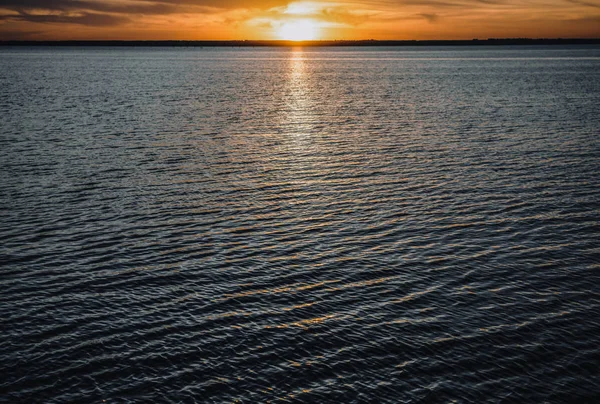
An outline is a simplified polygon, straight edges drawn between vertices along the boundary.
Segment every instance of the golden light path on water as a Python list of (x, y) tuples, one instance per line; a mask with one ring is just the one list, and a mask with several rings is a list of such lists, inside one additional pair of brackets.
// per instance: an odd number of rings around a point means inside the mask
[(314, 108), (314, 101), (313, 97), (314, 93), (311, 88), (309, 65), (305, 54), (303, 48), (299, 47), (293, 49), (289, 59), (288, 89), (287, 108), (287, 114), (286, 119), (288, 123), (292, 123), (296, 131), (302, 133), (309, 133), (313, 128), (314, 118), (313, 114)]

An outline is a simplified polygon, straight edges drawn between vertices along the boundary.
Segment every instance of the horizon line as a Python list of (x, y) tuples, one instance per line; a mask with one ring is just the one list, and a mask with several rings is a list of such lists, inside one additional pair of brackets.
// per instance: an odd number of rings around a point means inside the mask
[(433, 39), (429, 40), (407, 39), (382, 40), (372, 39), (349, 40), (343, 39), (303, 40), (296, 41), (292, 40), (254, 40), (248, 39), (226, 40), (179, 40), (175, 39), (157, 40), (97, 39), (47, 40), (0, 40), (0, 46), (109, 46), (188, 46), (199, 47), (204, 46), (208, 47), (229, 46), (245, 47), (260, 46), (304, 46), (308, 47), (329, 46), (407, 46), (414, 45), (418, 46), (455, 45), (533, 45), (537, 44), (546, 45), (589, 44), (600, 44), (600, 38), (522, 38), (452, 39)]

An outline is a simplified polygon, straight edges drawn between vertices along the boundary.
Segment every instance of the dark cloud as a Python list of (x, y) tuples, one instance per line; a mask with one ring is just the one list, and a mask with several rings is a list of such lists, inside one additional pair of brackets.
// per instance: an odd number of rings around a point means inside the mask
[(596, 3), (590, 1), (574, 0), (566, 0), (569, 2), (574, 4), (587, 6), (589, 7), (600, 8), (600, 2), (596, 2)]
[(0, 15), (0, 20), (23, 21), (37, 23), (77, 24), (91, 26), (113, 26), (122, 24), (131, 21), (128, 17), (97, 13), (83, 13), (76, 15), (54, 14), (30, 14), (23, 12), (17, 15)]
[(138, 0), (138, 1), (159, 3), (164, 4), (177, 5), (184, 8), (187, 7), (213, 7), (225, 9), (243, 8), (250, 9), (254, 8), (259, 9), (266, 9), (278, 6), (282, 6), (294, 1), (302, 1), (300, 0)]
[(510, 4), (508, 0), (429, 0), (367, 0), (367, 3), (373, 5), (379, 5), (387, 7), (414, 6), (419, 6), (436, 8), (441, 9), (445, 8), (450, 9), (468, 9), (472, 7), (479, 7), (491, 5), (506, 5)]
[(593, 24), (597, 24), (596, 29), (599, 25), (600, 27), (600, 16), (587, 16), (589, 17), (585, 17), (574, 19), (569, 20), (569, 21), (576, 22)]
[(431, 23), (438, 21), (439, 17), (437, 14), (433, 13), (422, 13), (418, 15)]
[(133, 21), (140, 15), (168, 15), (176, 13), (199, 14), (213, 13), (218, 9), (251, 8), (253, 4), (265, 8), (288, 3), (283, 0), (147, 0), (132, 0), (120, 2), (96, 0), (0, 0), (0, 10), (9, 10), (13, 12), (0, 14), (0, 20), (9, 21), (40, 23), (67, 24), (76, 24), (90, 26), (114, 26)]
[(66, 23), (73, 23), (87, 25), (113, 25), (135, 19), (135, 15), (168, 15), (176, 13), (191, 14), (209, 14), (218, 9), (255, 8), (264, 9), (287, 4), (287, 0), (132, 0), (120, 2), (97, 0), (0, 0), (0, 9), (10, 10), (18, 14), (13, 17), (6, 15), (2, 18), (20, 21)]
[(0, 40), (22, 40), (40, 37), (46, 33), (43, 31), (13, 31), (9, 30), (5, 31), (3, 29), (0, 33)]
[(169, 14), (176, 10), (176, 4), (170, 4), (166, 2), (156, 1), (137, 1), (133, 3), (122, 4), (111, 2), (76, 0), (0, 0), (0, 8), (19, 10), (34, 10), (32, 9), (59, 11), (92, 11), (108, 13), (143, 14)]
[(480, 3), (488, 5), (499, 5), (506, 4), (506, 2), (505, 1), (491, 0), (476, 0), (477, 3)]

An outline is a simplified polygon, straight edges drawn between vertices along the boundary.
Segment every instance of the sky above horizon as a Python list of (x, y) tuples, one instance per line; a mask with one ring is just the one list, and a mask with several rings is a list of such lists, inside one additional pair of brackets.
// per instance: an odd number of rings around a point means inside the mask
[(600, 37), (600, 0), (360, 0), (314, 1), (258, 0), (0, 0), (0, 40), (42, 39), (47, 40), (95, 39), (152, 40), (196, 40), (345, 39), (455, 39), (523, 37), (540, 38), (565, 38)]

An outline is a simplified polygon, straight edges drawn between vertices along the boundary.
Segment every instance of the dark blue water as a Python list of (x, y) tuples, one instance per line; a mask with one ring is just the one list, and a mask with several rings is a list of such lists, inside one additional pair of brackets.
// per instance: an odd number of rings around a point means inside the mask
[(391, 402), (518, 402), (523, 403), (600, 402), (600, 47), (255, 49), (0, 48), (0, 400), (4, 402)]

